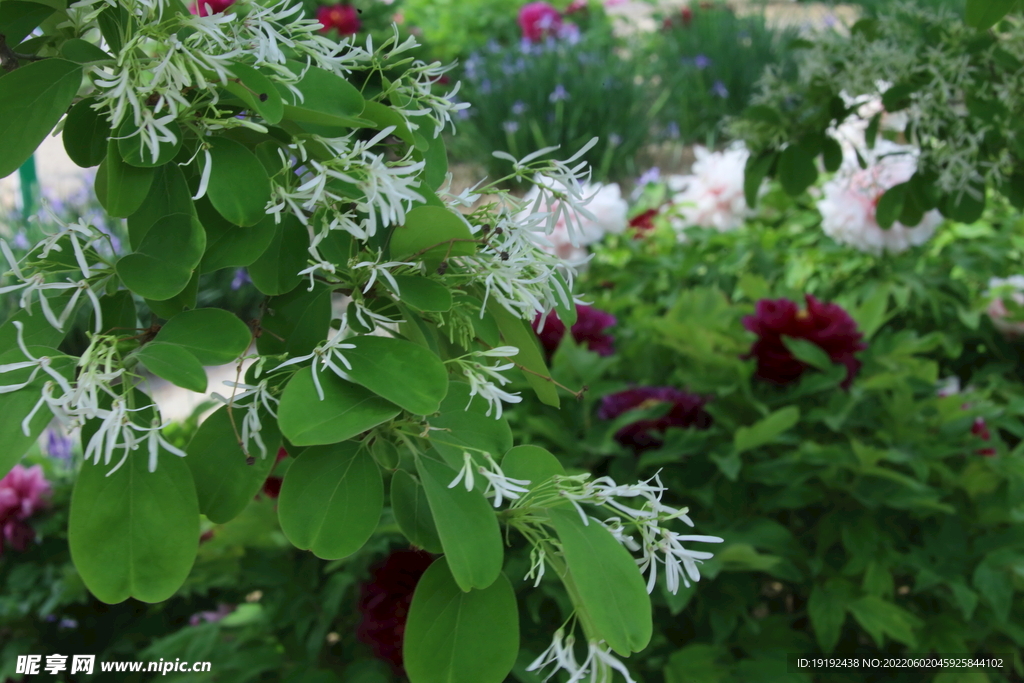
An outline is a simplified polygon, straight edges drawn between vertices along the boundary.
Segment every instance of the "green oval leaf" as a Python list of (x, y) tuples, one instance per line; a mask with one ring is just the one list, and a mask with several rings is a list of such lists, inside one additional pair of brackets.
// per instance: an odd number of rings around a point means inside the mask
[(254, 110), (269, 124), (276, 124), (281, 121), (284, 111), (282, 99), (274, 85), (269, 79), (253, 67), (243, 64), (236, 63), (228, 66), (229, 70), (237, 77), (239, 82), (229, 81), (226, 86), (229, 91), (244, 101), (248, 106)]
[(3, 15), (0, 19), (0, 34), (4, 34), (8, 47), (15, 47), (38, 26), (55, 12), (55, 8), (35, 2), (23, 2), (19, 0), (5, 0), (3, 7)]
[(246, 351), (252, 341), (252, 335), (247, 325), (232, 313), (219, 308), (204, 308), (180, 313), (165, 323), (156, 336), (155, 341), (164, 342), (182, 347), (190, 353), (204, 366), (222, 365), (234, 361)]
[(202, 365), (193, 355), (183, 348), (173, 344), (158, 342), (152, 342), (140, 348), (134, 355), (153, 374), (189, 391), (204, 393), (207, 389), (207, 377)]
[(499, 576), (503, 561), (503, 548), (501, 535), (494, 510), (480, 491), (476, 489), (467, 491), (462, 483), (452, 488), (447, 488), (457, 475), (456, 471), (444, 463), (429, 457), (417, 457), (416, 466), (433, 516), (440, 541), (455, 580), (463, 591), (487, 588)]
[[(233, 225), (223, 218), (213, 207), (205, 197), (195, 202), (196, 211), (200, 221), (203, 225), (207, 236), (207, 247), (201, 263), (201, 270), (205, 273), (225, 268), (248, 267), (266, 252), (274, 238), (277, 228), (274, 217), (269, 215), (255, 225), (247, 228)], [(294, 271), (301, 270), (301, 266)]]
[[(188, 456), (185, 460), (195, 481), (200, 512), (217, 524), (226, 523), (240, 514), (260, 490), (274, 466), (281, 439), (274, 419), (261, 410), (261, 438), (266, 449), (265, 455), (253, 439), (248, 443), (250, 454), (256, 459), (253, 465), (246, 464), (247, 454), (242, 451), (226, 407), (222, 407), (210, 415), (200, 426), (187, 447)], [(247, 411), (236, 406), (232, 411), (240, 435), (242, 422)]]
[(443, 550), (423, 486), (404, 470), (397, 470), (392, 477), (390, 495), (393, 513), (400, 530), (412, 544), (432, 553), (441, 554)]
[(118, 470), (107, 477), (110, 468), (86, 463), (81, 469), (72, 494), (68, 523), (68, 541), (72, 559), (87, 588), (101, 601), (111, 604), (119, 603), (130, 597), (149, 603), (161, 602), (171, 597), (185, 581), (195, 560), (199, 539), (199, 511), (195, 488), (188, 466), (179, 458), (163, 450), (156, 472), (148, 472), (146, 449), (140, 449), (130, 455)]
[(903, 210), (909, 184), (907, 183), (900, 183), (890, 188), (882, 195), (877, 204), (876, 209), (876, 219), (879, 226), (884, 229), (888, 229), (892, 227), (900, 216)]
[(792, 196), (800, 195), (816, 181), (818, 173), (814, 163), (814, 156), (798, 144), (791, 144), (782, 151), (779, 159), (778, 176), (786, 192)]
[(643, 650), (651, 639), (653, 626), (650, 600), (643, 579), (634, 559), (604, 526), (593, 520), (585, 525), (575, 510), (549, 509), (548, 514), (561, 543), (569, 574), (567, 585), (583, 604), (576, 604), (576, 608), (586, 613), (580, 617), (594, 629), (591, 636), (605, 640), (614, 651), (623, 656)]
[(162, 166), (173, 160), (181, 148), (183, 139), (180, 128), (172, 123), (168, 127), (175, 136), (175, 140), (171, 142), (163, 142), (159, 143), (155, 152), (147, 145), (143, 145), (144, 139), (137, 126), (131, 119), (125, 121), (119, 129), (117, 142), (119, 152), (125, 163), (132, 166), (145, 168)]
[(124, 162), (120, 155), (117, 140), (109, 139), (106, 157), (97, 171), (95, 186), (98, 199), (112, 217), (127, 218), (139, 210), (147, 196), (156, 174), (154, 168), (142, 168), (130, 165)]
[(460, 591), (445, 561), (443, 557), (435, 561), (419, 580), (410, 607), (403, 643), (403, 663), (411, 683), (502, 683), (513, 667), (519, 651), (519, 632), (518, 611), (514, 592), (507, 578), (503, 574), (488, 588), (465, 593)]
[(355, 442), (310, 448), (291, 464), (284, 478), (278, 504), (278, 508), (282, 531), (297, 548), (310, 550), (318, 557), (325, 559), (339, 559), (348, 556), (360, 549), (375, 531), (383, 508), (383, 484), (379, 469), (369, 454)]
[(96, 99), (88, 98), (80, 101), (74, 105), (65, 120), (62, 138), (65, 150), (71, 160), (80, 167), (87, 168), (99, 165), (107, 154), (107, 141), (112, 133), (106, 116), (91, 108)]
[(235, 225), (246, 227), (255, 225), (266, 217), (265, 208), (270, 199), (271, 193), (269, 178), (265, 169), (254, 154), (238, 142), (224, 138), (216, 138), (210, 142), (211, 168), (207, 193), (212, 205), (226, 220)]
[(485, 415), (487, 408), (486, 403), (478, 397), (470, 398), (470, 386), (463, 382), (450, 382), (448, 392), (440, 407), (440, 415), (429, 418), (429, 424), (436, 430), (431, 432), (431, 443), (438, 452), (451, 466), (460, 467), (463, 461), (462, 452), (468, 450), (489, 452), (495, 459), (513, 446), (512, 432), (505, 418), (496, 420)]
[(464, 219), (447, 208), (432, 206), (418, 206), (407, 213), (405, 223), (395, 228), (390, 240), (390, 253), (393, 260), (404, 261), (414, 258), (426, 261), (439, 261), (447, 256), (462, 256), (476, 253), (477, 243)]
[(69, 108), (82, 83), (82, 66), (69, 61), (54, 57), (24, 64), (15, 70), (0, 77), (0, 169), (0, 178), (8, 176), (27, 161)]
[(544, 448), (531, 445), (516, 446), (507, 452), (501, 462), (502, 470), (507, 477), (515, 479), (525, 480), (530, 482), (531, 489), (557, 475), (566, 475), (565, 469), (557, 458)]
[(155, 170), (154, 178), (143, 203), (127, 220), (129, 239), (133, 249), (138, 249), (146, 235), (157, 221), (174, 214), (193, 218), (196, 214), (189, 188), (183, 172), (177, 164), (167, 164)]
[(281, 223), (275, 225), (274, 232), (269, 245), (263, 252), (248, 268), (248, 272), (256, 288), (265, 295), (273, 296), (285, 294), (295, 289), (303, 279), (299, 272), (306, 267), (308, 256), (309, 238), (306, 230), (294, 215), (288, 214), (282, 218)]
[(77, 38), (73, 38), (64, 42), (61, 46), (60, 51), (68, 60), (81, 64), (97, 61), (109, 60), (113, 57), (96, 45), (85, 40)]
[(282, 395), (278, 413), (280, 430), (293, 445), (304, 446), (337, 443), (351, 438), (396, 416), (401, 411), (398, 407), (360, 386), (343, 380), (330, 372), (318, 372), (318, 378), (324, 393), (324, 400), (320, 400), (313, 381), (311, 368), (303, 368), (291, 379)]
[(542, 403), (558, 408), (560, 401), (557, 388), (551, 380), (549, 370), (535, 334), (530, 326), (522, 319), (512, 314), (492, 298), (488, 302), (488, 311), (494, 318), (505, 342), (519, 349), (519, 353), (511, 359), (526, 368), (522, 373)]
[(299, 287), (284, 295), (270, 298), (266, 307), (266, 312), (261, 321), (262, 334), (257, 340), (257, 348), (261, 354), (270, 355), (285, 353), (293, 356), (302, 355), (325, 339), (329, 329), (331, 317), (331, 288), (321, 285), (312, 291)]
[(285, 117), (293, 121), (328, 126), (351, 126), (353, 117), (359, 116), (363, 109), (364, 101), (360, 92), (343, 78), (323, 69), (307, 67), (304, 63), (289, 61), (286, 66), (294, 73), (303, 77), (294, 85), (303, 95), (299, 99), (294, 93), (281, 87), (278, 89), (285, 101), (284, 112)]
[(968, 25), (978, 29), (984, 30), (990, 28), (1012, 10), (1017, 3), (1017, 0), (966, 0), (966, 9), (965, 20)]
[(425, 277), (416, 275), (396, 275), (392, 276), (400, 288), (396, 293), (402, 301), (420, 311), (429, 312), (445, 312), (451, 309), (454, 301), (451, 292), (445, 285)]
[(173, 214), (158, 220), (146, 234), (136, 251), (121, 258), (114, 264), (117, 274), (129, 289), (147, 299), (163, 301), (174, 297), (186, 288), (193, 276), (193, 270), (199, 265), (205, 246), (205, 234), (200, 223), (195, 218), (181, 214)]
[(446, 368), (437, 355), (423, 347), (408, 341), (378, 336), (358, 336), (344, 340), (356, 348), (343, 350), (344, 357), (351, 362), (352, 368), (346, 372), (352, 380), (402, 408), (417, 415), (428, 415), (437, 411), (448, 390), (448, 376)]

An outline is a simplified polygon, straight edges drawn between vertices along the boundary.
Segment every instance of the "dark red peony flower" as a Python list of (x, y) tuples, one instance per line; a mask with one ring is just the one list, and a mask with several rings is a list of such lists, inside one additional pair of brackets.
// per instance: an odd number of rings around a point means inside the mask
[(669, 403), (673, 406), (665, 416), (655, 419), (642, 419), (625, 426), (616, 432), (615, 439), (624, 446), (632, 447), (637, 454), (649, 449), (659, 448), (664, 442), (659, 436), (669, 427), (708, 429), (714, 421), (704, 409), (707, 398), (670, 387), (637, 387), (603, 397), (598, 416), (604, 420), (613, 419), (633, 409), (654, 407), (660, 403)]
[(757, 377), (779, 385), (785, 385), (795, 381), (810, 367), (794, 357), (783, 342), (783, 336), (808, 340), (823, 349), (833, 362), (845, 365), (848, 371), (842, 386), (847, 389), (862, 365), (854, 355), (866, 347), (853, 319), (839, 305), (822, 303), (810, 295), (806, 295), (807, 310), (800, 310), (795, 302), (785, 299), (759, 301), (754, 315), (743, 318), (744, 327), (759, 336), (748, 356), (757, 359)]
[[(577, 305), (577, 320), (571, 329), (574, 340), (580, 344), (586, 344), (589, 349), (603, 356), (608, 356), (614, 354), (614, 337), (605, 333), (606, 329), (616, 324), (617, 320), (613, 315), (585, 305)], [(545, 320), (544, 327), (538, 334), (541, 344), (550, 356), (556, 351), (565, 334), (565, 326), (553, 310)], [(540, 327), (541, 317), (539, 313), (532, 323), (535, 331)]]
[(360, 29), (361, 25), (356, 8), (351, 5), (342, 3), (328, 6), (321, 6), (317, 9), (316, 18), (323, 26), (322, 32), (327, 32), (334, 28), (341, 35), (349, 35), (357, 33)]
[(573, 14), (579, 12), (584, 11), (588, 9), (588, 0), (573, 0), (570, 4), (565, 10), (565, 14)]
[(682, 8), (681, 13), (681, 17), (684, 27), (689, 27), (693, 20), (693, 12), (691, 8), (687, 6)]
[(658, 209), (649, 209), (629, 220), (629, 227), (636, 229), (634, 236), (635, 239), (641, 239), (645, 233), (655, 228), (654, 219), (659, 213)]
[(188, 8), (193, 15), (206, 16), (213, 14), (222, 13), (236, 1), (234, 0), (197, 0)]
[[(984, 419), (978, 416), (974, 422), (971, 429), (971, 433), (985, 441), (991, 441), (991, 434)], [(997, 452), (995, 448), (983, 448), (976, 451), (979, 455), (989, 457), (995, 456)]]
[(402, 649), (405, 626), (414, 591), (419, 579), (434, 560), (434, 556), (420, 550), (400, 550), (392, 553), (372, 571), (371, 580), (361, 587), (358, 608), (362, 618), (357, 630), (358, 639), (370, 646), (377, 657), (391, 663), (397, 675), (403, 676)]
[(531, 2), (522, 7), (518, 16), (518, 22), (524, 37), (533, 42), (537, 42), (549, 36), (557, 35), (562, 22), (562, 17), (558, 10), (546, 2)]

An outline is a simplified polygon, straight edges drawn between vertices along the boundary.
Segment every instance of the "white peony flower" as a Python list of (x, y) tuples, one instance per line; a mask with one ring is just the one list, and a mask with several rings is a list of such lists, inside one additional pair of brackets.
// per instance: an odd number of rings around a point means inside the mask
[(822, 227), (825, 233), (839, 243), (851, 246), (861, 251), (878, 255), (885, 251), (892, 253), (901, 253), (913, 246), (918, 246), (929, 240), (943, 220), (940, 213), (934, 210), (927, 212), (918, 226), (909, 228), (896, 221), (890, 229), (884, 229), (877, 223), (876, 210), (878, 202), (887, 190), (910, 179), (917, 169), (916, 149), (880, 139), (871, 153), (865, 156), (869, 166), (864, 170), (855, 164), (844, 164), (834, 179), (823, 186), (824, 198), (816, 204), (823, 217)]
[(744, 172), (749, 152), (742, 143), (736, 143), (722, 152), (712, 152), (703, 147), (697, 146), (694, 151), (697, 159), (692, 168), (691, 176), (672, 176), (668, 178), (669, 189), (677, 193), (672, 200), (672, 210), (678, 215), (670, 220), (674, 228), (680, 232), (686, 227), (697, 226), (726, 232), (738, 229), (753, 213), (746, 204), (744, 193)]

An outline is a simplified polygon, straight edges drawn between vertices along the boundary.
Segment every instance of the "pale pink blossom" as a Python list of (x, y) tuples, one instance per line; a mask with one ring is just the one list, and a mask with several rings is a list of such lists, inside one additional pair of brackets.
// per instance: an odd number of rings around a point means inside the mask
[(884, 252), (901, 253), (930, 239), (943, 220), (940, 213), (934, 210), (927, 212), (917, 226), (909, 227), (897, 222), (885, 230), (877, 223), (876, 212), (878, 203), (887, 190), (910, 179), (916, 170), (917, 162), (915, 148), (895, 144), (885, 140), (879, 140), (871, 154), (865, 155), (869, 166), (863, 170), (857, 164), (845, 164), (831, 181), (823, 186), (824, 198), (816, 204), (823, 218), (822, 230), (836, 241), (864, 252), (880, 255)]
[[(868, 152), (866, 133), (872, 119), (880, 114), (878, 140), (882, 131), (904, 132), (909, 119), (905, 111), (890, 113), (885, 110), (881, 97), (877, 95), (852, 98), (844, 92), (840, 94), (847, 106), (857, 106), (857, 112), (839, 126), (830, 131), (843, 148), (844, 160), (852, 164), (857, 162), (856, 151), (860, 151), (862, 155)], [(883, 92), (889, 88), (888, 84), (878, 83), (879, 91)]]
[(668, 209), (671, 213), (670, 221), (680, 234), (685, 227), (696, 226), (726, 232), (740, 228), (753, 213), (747, 205), (744, 194), (744, 174), (749, 152), (742, 143), (736, 143), (724, 151), (714, 152), (699, 146), (694, 149), (696, 160), (688, 176), (671, 176), (668, 180), (669, 189), (676, 192)]
[(987, 312), (995, 327), (1007, 337), (1017, 337), (1024, 336), (1024, 321), (1018, 320), (1008, 309), (1004, 301), (1007, 297), (1019, 306), (1024, 306), (1024, 276), (1019, 275), (1006, 278), (990, 278), (988, 295), (993, 297), (987, 308)]

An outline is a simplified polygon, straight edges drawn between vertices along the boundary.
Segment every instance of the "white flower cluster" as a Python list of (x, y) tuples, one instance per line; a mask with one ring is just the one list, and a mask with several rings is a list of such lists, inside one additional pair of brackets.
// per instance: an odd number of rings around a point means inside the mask
[[(210, 130), (244, 125), (265, 132), (264, 126), (231, 116), (209, 118), (185, 116), (194, 112), (201, 113), (219, 101), (217, 89), (236, 77), (231, 69), (234, 63), (244, 61), (260, 69), (267, 77), (291, 90), (300, 101), (303, 95), (293, 86), (301, 77), (286, 66), (289, 57), (341, 75), (369, 58), (363, 50), (346, 43), (339, 44), (318, 33), (320, 23), (301, 18), (302, 6), (285, 0), (270, 6), (246, 2), (244, 17), (235, 13), (242, 5), (233, 6), (228, 12), (203, 16), (167, 12), (163, 0), (127, 0), (127, 5), (136, 18), (133, 29), (111, 63), (99, 62), (85, 68), (95, 90), (96, 109), (106, 113), (115, 132), (125, 120), (131, 120), (136, 130), (128, 136), (140, 135), (143, 147), (156, 160), (162, 143), (175, 143), (181, 134), (175, 122), (184, 122)], [(105, 0), (81, 0), (73, 5), (73, 24), (82, 32), (98, 22), (99, 11), (107, 7)]]
[[(245, 409), (245, 414), (240, 435), (243, 452), (249, 456), (249, 442), (254, 440), (263, 458), (267, 457), (267, 448), (261, 436), (262, 424), (260, 413), (261, 409), (265, 411), (272, 417), (277, 418), (276, 408), (281, 401), (269, 391), (269, 381), (265, 378), (256, 385), (252, 385), (228, 380), (221, 382), (232, 389), (232, 397), (225, 397), (217, 393), (212, 393), (212, 397), (225, 404), (230, 408), (238, 406)], [(239, 402), (252, 398), (248, 405), (243, 405)], [(236, 393), (240, 388), (243, 393)]]
[(519, 354), (519, 349), (512, 346), (502, 346), (484, 351), (477, 351), (462, 357), (448, 361), (448, 363), (457, 366), (470, 384), (470, 404), (474, 396), (480, 396), (488, 403), (487, 416), (494, 412), (496, 420), (501, 418), (503, 403), (519, 403), (522, 399), (518, 393), (510, 393), (500, 388), (512, 381), (500, 373), (516, 367), (514, 362), (489, 366), (472, 359), (483, 357), (506, 358)]
[[(402, 223), (413, 202), (424, 202), (424, 197), (416, 190), (424, 161), (414, 162), (409, 157), (393, 162), (385, 161), (384, 155), (371, 152), (372, 148), (394, 132), (394, 126), (384, 129), (368, 141), (357, 140), (356, 133), (337, 138), (310, 136), (310, 140), (329, 151), (326, 159), (316, 160), (309, 155), (307, 141), (295, 141), (287, 147), (293, 156), (289, 158), (279, 149), (283, 170), (275, 175), (272, 187), (273, 197), (267, 211), (279, 221), (283, 212), (293, 213), (310, 230), (314, 248), (330, 230), (343, 230), (360, 239), (365, 239), (376, 234), (378, 228)], [(332, 187), (336, 180), (354, 186), (362, 192), (363, 198), (356, 201)], [(318, 234), (313, 234), (308, 217), (323, 207), (329, 211)], [(358, 219), (351, 208), (366, 214), (365, 219)], [(304, 164), (297, 169), (292, 166), (298, 162)]]
[(744, 193), (744, 174), (749, 152), (742, 142), (736, 142), (724, 151), (714, 152), (700, 146), (694, 148), (696, 159), (689, 176), (670, 176), (667, 180), (670, 189), (675, 193), (669, 206), (670, 222), (679, 234), (681, 242), (685, 239), (683, 231), (686, 227), (695, 226), (715, 229), (721, 232), (733, 231), (743, 226), (744, 221), (755, 214), (747, 206)]
[[(664, 524), (675, 519), (680, 519), (690, 527), (694, 526), (686, 508), (679, 509), (663, 504), (662, 498), (666, 490), (657, 474), (649, 480), (631, 485), (619, 485), (607, 475), (590, 481), (588, 475), (561, 478), (566, 485), (560, 488), (559, 495), (572, 503), (586, 525), (593, 518), (588, 516), (581, 504), (596, 506), (612, 511), (616, 516), (597, 521), (604, 525), (620, 543), (630, 550), (642, 554), (637, 561), (642, 573), (648, 573), (647, 591), (652, 592), (656, 583), (658, 563), (664, 564), (667, 588), (674, 594), (678, 591), (680, 580), (687, 587), (700, 579), (698, 564), (713, 557), (712, 553), (687, 549), (682, 544), (686, 542), (721, 543), (723, 538), (703, 535), (682, 535), (668, 529)], [(635, 500), (636, 503), (627, 504), (618, 499)]]
[(880, 255), (884, 252), (901, 253), (914, 246), (919, 246), (931, 238), (943, 219), (937, 210), (928, 211), (917, 226), (909, 227), (897, 222), (886, 230), (877, 223), (876, 212), (879, 200), (887, 190), (910, 179), (917, 169), (917, 152), (915, 148), (880, 139), (876, 141), (874, 149), (860, 152), (869, 165), (862, 170), (856, 160), (847, 158), (839, 172), (823, 188), (824, 198), (816, 204), (823, 218), (822, 225), (824, 232), (838, 242), (868, 253)]
[(506, 476), (500, 467), (489, 453), (483, 452), (481, 456), (487, 464), (481, 466), (469, 452), (463, 452), (464, 463), (455, 479), (449, 483), (448, 488), (455, 488), (461, 481), (468, 492), (474, 489), (475, 476), (481, 476), (486, 480), (487, 485), (484, 493), (485, 497), (492, 497), (494, 507), (499, 508), (504, 499), (516, 500), (520, 498), (521, 494), (528, 492), (530, 481), (511, 478)]
[(568, 674), (567, 683), (576, 683), (588, 677), (592, 683), (606, 683), (610, 681), (614, 671), (620, 673), (627, 683), (635, 683), (624, 664), (611, 654), (610, 648), (602, 641), (590, 641), (587, 645), (587, 656), (581, 664), (577, 662), (575, 650), (575, 638), (571, 632), (566, 636), (564, 629), (558, 629), (555, 634), (549, 647), (526, 668), (527, 672), (540, 671), (548, 666), (555, 665), (543, 680), (547, 681), (560, 671)]
[[(0, 385), (0, 394), (18, 391), (35, 382), (41, 371), (50, 377), (42, 386), (39, 400), (22, 421), (22, 433), (30, 435), (30, 422), (45, 405), (67, 432), (80, 430), (88, 420), (97, 419), (101, 422), (85, 447), (84, 458), (109, 465), (116, 451), (122, 450), (122, 457), (109, 472), (108, 476), (121, 467), (131, 452), (146, 444), (149, 454), (148, 471), (155, 471), (160, 448), (182, 457), (186, 454), (165, 440), (160, 432), (164, 426), (158, 416), (156, 404), (133, 407), (129, 406), (129, 398), (112, 390), (110, 384), (123, 377), (124, 369), (115, 362), (117, 338), (94, 335), (88, 348), (78, 362), (78, 377), (72, 382), (53, 367), (55, 357), (33, 355), (26, 345), (23, 336), (24, 325), (19, 321), (13, 321), (17, 332), (17, 345), (26, 360), (0, 365), (0, 374), (30, 370), (27, 379), (8, 385)], [(132, 413), (150, 412), (155, 414), (148, 424), (140, 424), (132, 419)], [(105, 408), (100, 404), (109, 398), (110, 406)]]
[[(553, 215), (555, 219), (551, 232), (540, 232), (539, 243), (546, 252), (551, 253), (574, 265), (581, 265), (589, 258), (586, 247), (599, 241), (607, 234), (622, 234), (627, 227), (628, 204), (622, 196), (620, 187), (616, 184), (585, 183), (580, 189), (580, 205), (586, 207), (586, 214), (564, 203), (560, 197), (571, 196), (566, 187), (540, 176), (535, 178), (535, 184), (522, 200), (529, 208), (520, 213), (520, 220), (528, 220), (531, 214)], [(570, 225), (579, 230), (570, 233)]]

